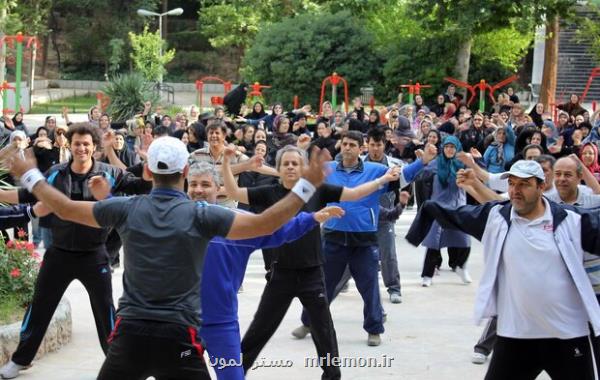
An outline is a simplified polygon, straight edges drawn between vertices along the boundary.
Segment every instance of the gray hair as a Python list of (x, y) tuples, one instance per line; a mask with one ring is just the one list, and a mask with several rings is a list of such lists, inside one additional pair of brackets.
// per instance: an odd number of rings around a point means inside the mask
[(279, 170), (281, 163), (281, 159), (283, 155), (284, 154), (288, 152), (293, 152), (297, 153), (300, 157), (304, 165), (308, 165), (308, 156), (306, 151), (297, 147), (298, 146), (291, 145), (287, 145), (277, 151), (276, 158), (276, 170)]
[(198, 176), (209, 175), (212, 179), (215, 184), (218, 185), (221, 183), (219, 174), (214, 165), (207, 162), (196, 162), (191, 165), (189, 169), (188, 175), (188, 179), (194, 176)]

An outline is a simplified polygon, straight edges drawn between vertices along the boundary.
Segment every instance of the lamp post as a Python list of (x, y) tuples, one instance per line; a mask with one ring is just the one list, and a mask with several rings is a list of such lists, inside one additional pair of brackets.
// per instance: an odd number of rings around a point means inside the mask
[[(158, 13), (150, 11), (143, 9), (138, 9), (137, 12), (138, 15), (144, 17), (158, 17), (159, 21), (159, 34), (162, 42), (162, 16), (178, 16), (184, 13), (182, 8), (176, 8), (163, 13)], [(162, 58), (162, 44), (161, 42), (159, 49), (159, 57)], [(159, 77), (159, 84), (162, 84), (162, 71)]]

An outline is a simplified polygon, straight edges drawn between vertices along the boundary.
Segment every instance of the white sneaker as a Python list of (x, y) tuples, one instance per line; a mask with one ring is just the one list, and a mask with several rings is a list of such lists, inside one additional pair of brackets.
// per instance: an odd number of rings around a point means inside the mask
[(15, 363), (11, 360), (5, 365), (0, 369), (0, 378), (3, 379), (11, 379), (16, 378), (21, 370), (25, 370), (31, 366), (25, 366), (19, 365)]
[(422, 282), (422, 286), (425, 287), (430, 287), (432, 284), (432, 278), (430, 277), (423, 277)]
[(310, 328), (306, 326), (303, 325), (297, 328), (292, 331), (292, 335), (298, 339), (304, 339), (310, 332)]
[(456, 270), (456, 274), (459, 275), (464, 283), (467, 284), (472, 283), (472, 279), (467, 269), (465, 268), (457, 267)]
[(434, 276), (440, 276), (440, 272), (439, 268), (436, 267), (434, 271)]
[(475, 352), (472, 354), (471, 361), (473, 364), (484, 364), (487, 360), (487, 356), (482, 353), (476, 352)]

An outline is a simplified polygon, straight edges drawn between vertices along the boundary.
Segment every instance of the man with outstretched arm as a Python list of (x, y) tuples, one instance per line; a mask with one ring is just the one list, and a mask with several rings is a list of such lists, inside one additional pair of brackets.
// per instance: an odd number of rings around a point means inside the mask
[(324, 179), (322, 155), (316, 153), (304, 171), (304, 176), (284, 199), (259, 215), (247, 214), (235, 214), (231, 211), (214, 205), (199, 205), (189, 199), (183, 191), (184, 181), (189, 169), (187, 148), (180, 140), (170, 137), (162, 137), (153, 141), (148, 150), (148, 161), (144, 169), (152, 178), (153, 188), (150, 194), (132, 197), (116, 197), (97, 202), (73, 201), (47, 184), (42, 174), (35, 167), (35, 160), (11, 159), (11, 170), (30, 191), (63, 219), (94, 227), (115, 227), (123, 240), (124, 252), (123, 295), (120, 300), (115, 326), (109, 338), (110, 344), (106, 359), (97, 379), (133, 379), (146, 377), (188, 379), (210, 379), (208, 371), (202, 357), (203, 349), (195, 337), (199, 325), (200, 283), (207, 242), (216, 235), (234, 239), (242, 239), (271, 234), (293, 216), (312, 195)]
[(520, 160), (504, 176), (509, 182), (509, 202), (491, 202), (477, 206), (464, 206), (454, 209), (447, 208), (436, 202), (425, 202), (408, 232), (407, 240), (415, 246), (421, 243), (434, 219), (444, 228), (457, 229), (469, 234), (484, 244), (485, 264), (475, 303), (476, 321), (497, 316), (497, 339), (491, 361), (485, 379), (534, 379), (544, 370), (554, 379), (597, 379), (596, 368), (597, 357), (592, 342), (600, 331), (600, 308), (584, 267), (584, 251), (600, 256), (600, 215), (596, 212), (577, 212), (548, 200), (542, 196), (545, 185), (543, 168), (536, 162)]
[[(238, 318), (238, 304), (237, 293), (242, 283), (250, 255), (257, 249), (263, 249), (267, 247), (275, 247), (296, 240), (328, 219), (343, 215), (343, 209), (333, 206), (324, 208), (314, 213), (301, 212), (273, 234), (249, 239), (231, 240), (220, 237), (213, 238), (208, 245), (202, 280), (201, 294), (202, 308), (200, 335), (209, 355), (211, 365), (215, 371), (219, 380), (244, 380), (244, 375), (241, 357), (241, 348)], [(219, 190), (220, 179), (213, 165), (205, 162), (200, 162), (191, 165), (188, 177), (188, 194), (191, 200), (216, 204)], [(242, 213), (246, 212), (241, 210), (233, 210)]]

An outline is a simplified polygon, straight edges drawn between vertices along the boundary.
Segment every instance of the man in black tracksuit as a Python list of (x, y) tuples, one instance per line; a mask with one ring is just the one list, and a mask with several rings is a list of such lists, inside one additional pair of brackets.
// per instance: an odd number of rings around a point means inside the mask
[[(89, 227), (79, 224), (62, 220), (52, 214), (50, 220), (53, 239), (51, 246), (47, 248), (36, 282), (32, 303), (27, 310), (23, 320), (19, 345), (12, 356), (12, 362), (19, 370), (28, 366), (34, 358), (56, 308), (69, 284), (76, 279), (82, 283), (88, 292), (102, 349), (106, 354), (108, 347), (107, 339), (114, 326), (115, 314), (112, 296), (111, 273), (105, 246), (108, 230)], [(96, 176), (103, 176), (111, 186), (111, 193), (122, 192), (130, 194), (140, 192), (152, 185), (118, 168), (93, 160), (92, 155), (100, 141), (96, 130), (88, 123), (71, 124), (67, 137), (71, 146), (72, 158), (69, 162), (52, 166), (45, 175), (49, 183), (72, 199), (90, 201), (95, 200), (90, 187), (90, 183), (103, 182), (89, 179)], [(28, 203), (35, 202), (35, 197), (24, 189), (0, 192), (0, 200), (9, 203)]]

